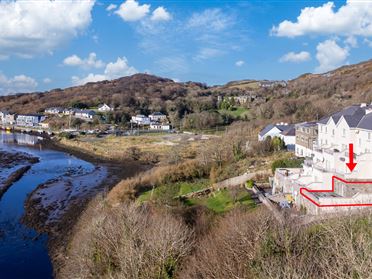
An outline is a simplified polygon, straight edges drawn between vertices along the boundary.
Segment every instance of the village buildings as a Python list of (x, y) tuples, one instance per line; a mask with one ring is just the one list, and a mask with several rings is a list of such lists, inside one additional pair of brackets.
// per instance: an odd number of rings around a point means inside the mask
[(98, 111), (101, 112), (107, 112), (114, 111), (114, 108), (109, 106), (110, 105), (108, 105), (104, 103), (104, 104), (99, 105), (98, 107)]
[[(308, 213), (313, 214), (331, 213), (360, 208), (364, 205), (372, 204), (372, 174), (371, 170), (372, 162), (372, 105), (363, 104), (351, 106), (322, 119), (316, 123), (318, 132), (316, 140), (312, 141), (316, 134), (316, 129), (313, 123), (309, 124), (301, 124), (296, 127), (301, 131), (296, 140), (296, 152), (305, 146), (308, 150), (312, 147), (311, 153), (303, 154), (306, 158), (302, 167), (293, 169), (277, 169), (273, 181), (273, 192), (287, 194), (291, 196), (297, 208), (304, 208)], [(357, 163), (355, 169), (349, 167), (350, 158)], [(355, 206), (347, 206), (351, 203)]]
[(302, 123), (296, 124), (295, 129), (295, 152), (296, 156), (301, 157), (312, 157), (313, 153), (313, 150), (317, 140), (318, 136), (318, 124), (315, 122), (306, 122)]
[(151, 114), (150, 113), (149, 117), (151, 121), (152, 122), (156, 122), (163, 123), (168, 121), (167, 118), (168, 117), (160, 112), (155, 112)]
[(17, 126), (28, 127), (32, 127), (39, 126), (40, 123), (45, 120), (45, 116), (44, 115), (36, 114), (21, 114), (16, 116), (16, 124)]
[(75, 110), (74, 113), (74, 115), (76, 118), (88, 120), (92, 120), (96, 114), (93, 110)]
[(295, 142), (295, 125), (282, 122), (280, 123), (274, 124), (270, 124), (263, 128), (258, 135), (258, 139), (259, 141), (263, 141), (267, 139), (268, 137), (273, 138), (277, 137), (282, 139), (284, 142), (287, 148), (291, 150), (294, 150)]

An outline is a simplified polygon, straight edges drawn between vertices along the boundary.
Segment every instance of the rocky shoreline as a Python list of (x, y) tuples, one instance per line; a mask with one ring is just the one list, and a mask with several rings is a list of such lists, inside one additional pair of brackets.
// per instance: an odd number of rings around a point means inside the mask
[(23, 153), (19, 152), (12, 152), (0, 151), (0, 199), (13, 184), (22, 178), (25, 173), (30, 169), (33, 164), (39, 162), (39, 159), (28, 154)]
[[(69, 154), (85, 161), (89, 162), (95, 166), (94, 170), (90, 173), (83, 173), (78, 171), (67, 173), (62, 177), (49, 181), (37, 187), (27, 198), (25, 202), (25, 213), (22, 219), (23, 223), (33, 228), (40, 233), (46, 233), (48, 236), (48, 244), (49, 254), (52, 261), (54, 272), (57, 275), (60, 268), (61, 259), (65, 257), (69, 242), (73, 233), (73, 229), (81, 214), (92, 199), (98, 195), (107, 193), (110, 189), (123, 179), (131, 177), (140, 172), (147, 170), (151, 166), (144, 165), (139, 162), (133, 161), (126, 161), (104, 160), (93, 155), (82, 152), (78, 150), (66, 147), (51, 139), (44, 139), (41, 144), (45, 148), (63, 152)], [(52, 198), (48, 197), (48, 193), (53, 192), (55, 190), (59, 194)], [(77, 186), (79, 191), (75, 192)]]

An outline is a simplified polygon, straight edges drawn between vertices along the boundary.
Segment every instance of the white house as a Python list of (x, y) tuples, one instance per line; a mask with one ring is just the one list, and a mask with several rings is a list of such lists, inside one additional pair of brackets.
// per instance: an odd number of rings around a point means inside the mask
[[(357, 181), (365, 184), (369, 181), (372, 181), (372, 105), (360, 104), (362, 105), (353, 105), (322, 119), (318, 123), (318, 134), (316, 144), (313, 146), (312, 157), (305, 160), (302, 168), (296, 169), (292, 169), (278, 170), (275, 175), (273, 186), (273, 191), (279, 190), (292, 196), (298, 206), (304, 206), (313, 214), (327, 213), (345, 209), (352, 210), (347, 206), (343, 206), (340, 210), (327, 204), (347, 204), (372, 203), (372, 182), (370, 187), (365, 187), (359, 186), (352, 187), (347, 184)], [(351, 171), (346, 164), (349, 162), (349, 144), (353, 144), (354, 148), (353, 153), (353, 157), (357, 165), (355, 169)], [(334, 177), (341, 179), (338, 183), (339, 187), (333, 191), (324, 191), (330, 189), (334, 183)], [(310, 202), (303, 194), (304, 192), (316, 202)], [(317, 203), (325, 206), (316, 206), (315, 203)], [(303, 190), (300, 188), (305, 188), (311, 191)], [(320, 189), (322, 192), (315, 192)]]
[(150, 125), (151, 123), (151, 119), (148, 117), (144, 115), (135, 115), (137, 116), (132, 116), (131, 122), (136, 124), (139, 125)]
[(274, 124), (270, 124), (263, 128), (258, 135), (258, 140), (260, 141), (264, 141), (267, 137), (271, 137), (271, 138), (275, 137), (279, 137), (282, 138), (282, 137), (281, 133), (285, 131), (293, 128), (293, 125), (288, 125), (288, 123), (282, 123), (284, 122), (273, 125)]
[(7, 112), (5, 111), (4, 111), (0, 113), (1, 121), (2, 124), (5, 125), (12, 125), (16, 124), (16, 114)]
[(296, 136), (296, 130), (294, 125), (288, 125), (288, 128), (283, 131), (279, 134), (279, 137), (283, 140), (285, 145), (288, 150), (295, 150)]
[(108, 105), (104, 103), (105, 104), (101, 104), (98, 108), (98, 111), (101, 112), (109, 112), (114, 110), (114, 108), (109, 106)]
[(63, 108), (59, 107), (53, 107), (45, 109), (45, 113), (48, 114), (58, 114), (63, 113), (64, 109), (63, 111)]
[(66, 108), (63, 110), (63, 114), (66, 115), (74, 115), (76, 110), (77, 109), (70, 108)]
[(94, 115), (95, 117), (95, 112), (91, 110), (76, 110), (74, 115), (76, 118), (85, 119), (93, 119)]
[(6, 124), (10, 124), (11, 125), (15, 124), (15, 114), (10, 113), (6, 111), (0, 111), (0, 123), (4, 125)]
[(40, 123), (45, 120), (45, 116), (44, 115), (34, 114), (20, 114), (22, 115), (17, 115), (16, 120), (16, 122), (17, 126), (30, 127), (39, 126)]
[(153, 123), (150, 124), (150, 129), (153, 130), (157, 130), (161, 131), (159, 130), (167, 131), (171, 130), (171, 125), (169, 124)]
[(152, 123), (153, 122), (160, 122), (162, 123), (167, 121), (167, 116), (163, 114), (160, 112), (155, 112), (151, 114), (150, 113), (149, 117)]
[(0, 111), (0, 122), (3, 122), (5, 118), (5, 116), (7, 112), (3, 111)]

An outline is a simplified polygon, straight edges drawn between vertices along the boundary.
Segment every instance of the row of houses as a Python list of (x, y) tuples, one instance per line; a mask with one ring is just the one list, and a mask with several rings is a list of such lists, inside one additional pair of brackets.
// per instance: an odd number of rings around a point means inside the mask
[(169, 123), (167, 116), (163, 114), (160, 112), (154, 112), (148, 116), (142, 115), (138, 115), (132, 116), (131, 120), (131, 124), (134, 124), (138, 126), (147, 126), (152, 130), (171, 130), (171, 126)]
[[(47, 114), (58, 115), (62, 114), (63, 115), (74, 115), (77, 113), (80, 115), (88, 116), (86, 117), (88, 118), (92, 118), (91, 117), (87, 117), (92, 115), (94, 116), (95, 112), (92, 110), (82, 110), (71, 108), (56, 107), (52, 107), (50, 108), (45, 109), (45, 113)], [(114, 108), (106, 104), (102, 104), (98, 106), (97, 111), (102, 112), (107, 112), (114, 111)]]
[(7, 125), (11, 126), (18, 125), (16, 126), (26, 127), (30, 127), (41, 126), (41, 123), (45, 120), (45, 116), (40, 114), (17, 114), (4, 111), (0, 111), (0, 122), (3, 126), (7, 126)]
[[(310, 214), (336, 213), (342, 211), (364, 208), (372, 203), (372, 104), (353, 105), (315, 122), (308, 122), (295, 125), (296, 129), (295, 144), (295, 155), (305, 158), (303, 166), (299, 168), (277, 169), (272, 181), (273, 193), (282, 193), (290, 196), (297, 208), (303, 208)], [(347, 164), (351, 156), (357, 164), (355, 169), (350, 169)], [(349, 149), (351, 143), (354, 150)]]

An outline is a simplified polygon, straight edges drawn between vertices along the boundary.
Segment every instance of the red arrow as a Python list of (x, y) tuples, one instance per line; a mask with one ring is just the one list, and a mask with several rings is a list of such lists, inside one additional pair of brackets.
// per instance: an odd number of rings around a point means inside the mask
[(347, 167), (349, 168), (351, 172), (353, 171), (357, 164), (358, 163), (354, 163), (354, 159), (353, 144), (349, 144), (349, 163), (346, 163)]

